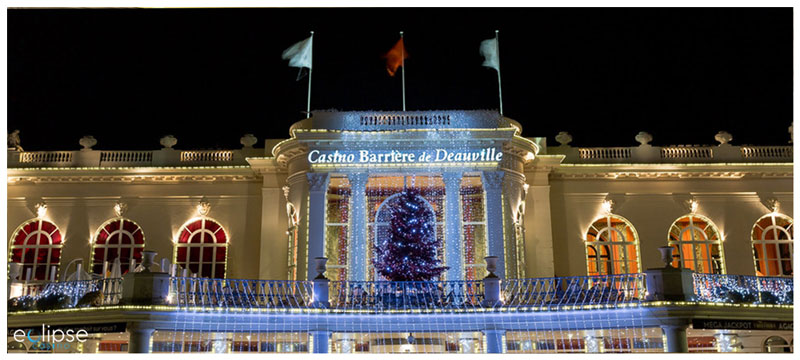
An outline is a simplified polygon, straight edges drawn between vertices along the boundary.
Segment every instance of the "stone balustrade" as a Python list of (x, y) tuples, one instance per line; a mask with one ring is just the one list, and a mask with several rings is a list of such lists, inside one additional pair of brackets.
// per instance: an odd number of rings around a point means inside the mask
[(172, 167), (195, 166), (223, 166), (248, 165), (246, 157), (265, 157), (265, 149), (254, 148), (250, 147), (236, 150), (176, 150), (169, 148), (157, 150), (134, 151), (124, 150), (117, 151), (107, 150), (46, 151), (22, 152), (14, 150), (8, 150), (8, 168), (40, 168), (57, 167), (61, 168), (84, 167), (98, 167), (102, 168), (123, 167)]

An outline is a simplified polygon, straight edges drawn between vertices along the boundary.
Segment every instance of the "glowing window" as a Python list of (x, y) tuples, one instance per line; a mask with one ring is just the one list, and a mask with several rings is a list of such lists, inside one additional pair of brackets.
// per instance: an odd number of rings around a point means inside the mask
[[(145, 243), (145, 238), (141, 227), (133, 221), (122, 218), (116, 218), (106, 221), (97, 231), (94, 237), (92, 261), (92, 271), (97, 274), (103, 273), (103, 263), (106, 262), (112, 263), (116, 258), (120, 259), (122, 274), (128, 273), (131, 259), (135, 259), (138, 265), (141, 261)], [(105, 271), (111, 271), (110, 265)]]
[(22, 265), (21, 276), (24, 279), (30, 271), (32, 280), (49, 280), (52, 272), (54, 276), (58, 273), (61, 249), (63, 245), (63, 238), (57, 226), (51, 222), (38, 218), (27, 221), (18, 227), (11, 238), (9, 261)]
[(770, 213), (760, 218), (753, 227), (751, 235), (756, 272), (757, 276), (793, 276), (793, 220), (789, 217), (785, 215), (776, 213)]
[(639, 244), (637, 232), (630, 222), (622, 217), (610, 214), (595, 221), (589, 228), (585, 237), (585, 242), (587, 257), (587, 271), (589, 275), (608, 275), (613, 274), (636, 273), (640, 272), (639, 259)]
[(194, 273), (199, 277), (216, 278), (224, 278), (226, 269), (228, 236), (224, 228), (218, 223), (212, 219), (203, 217), (189, 221), (181, 227), (175, 246), (175, 263)]
[(486, 266), (484, 259), (488, 254), (486, 235), (486, 221), (484, 201), (485, 197), (480, 176), (471, 177), (465, 176), (460, 191), (461, 199), (462, 221), (463, 230), (462, 228), (463, 245), (462, 249), (464, 256), (465, 280), (478, 280), (483, 278), (487, 275)]
[(670, 228), (668, 236), (668, 245), (674, 248), (672, 267), (684, 267), (700, 273), (725, 274), (725, 266), (723, 258), (723, 249), (722, 240), (718, 230), (711, 220), (701, 215), (692, 214), (683, 216), (675, 221)]
[(326, 268), (328, 278), (332, 281), (347, 280), (348, 278), (349, 233), (350, 228), (349, 223), (350, 211), (351, 189), (349, 181), (346, 177), (331, 177), (326, 198), (326, 213), (325, 228), (326, 232), (325, 237), (325, 255), (328, 259)]

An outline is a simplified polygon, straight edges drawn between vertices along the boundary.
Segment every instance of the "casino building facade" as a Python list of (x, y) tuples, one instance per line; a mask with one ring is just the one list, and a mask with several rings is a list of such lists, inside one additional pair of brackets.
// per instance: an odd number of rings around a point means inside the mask
[[(320, 112), (291, 126), (289, 139), (267, 139), (259, 149), (253, 135), (242, 136), (240, 150), (178, 150), (176, 137), (164, 136), (160, 151), (96, 151), (97, 140), (89, 136), (80, 139), (81, 151), (24, 151), (18, 146), (8, 149), (9, 351), (54, 352), (587, 352), (735, 351), (776, 352), (793, 351), (793, 189), (792, 146), (731, 145), (732, 135), (722, 131), (715, 135), (716, 145), (653, 146), (653, 136), (642, 131), (634, 139), (637, 146), (586, 148), (570, 146), (571, 135), (559, 132), (554, 147), (542, 137), (525, 138), (520, 124), (493, 111)], [(386, 282), (373, 266), (376, 248), (389, 236), (392, 209), (404, 189), (418, 189), (441, 245), (436, 255), (448, 269), (435, 281), (405, 284)], [(44, 324), (65, 329), (88, 329), (88, 341), (63, 347), (14, 339), (15, 330), (27, 331)], [(147, 259), (156, 252), (155, 266)]]

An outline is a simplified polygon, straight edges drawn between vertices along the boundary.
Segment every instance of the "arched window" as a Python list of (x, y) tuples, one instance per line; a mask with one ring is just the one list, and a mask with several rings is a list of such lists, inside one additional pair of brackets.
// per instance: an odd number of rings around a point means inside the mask
[(755, 224), (752, 230), (751, 235), (756, 272), (758, 276), (793, 276), (793, 220), (789, 217), (785, 215), (777, 213), (770, 213), (760, 218)]
[(214, 278), (224, 278), (226, 270), (228, 236), (224, 228), (217, 222), (209, 218), (201, 217), (189, 221), (181, 227), (176, 240), (175, 263), (194, 273), (199, 277)]
[(52, 272), (56, 276), (60, 263), (60, 255), (63, 244), (62, 234), (56, 225), (40, 218), (36, 218), (27, 221), (18, 227), (13, 234), (10, 241), (10, 247), (9, 262), (22, 264), (21, 277), (25, 278), (30, 270), (32, 280), (49, 280)]
[(674, 248), (672, 266), (687, 268), (699, 273), (724, 274), (726, 273), (723, 255), (723, 246), (721, 237), (717, 228), (711, 220), (701, 215), (691, 214), (679, 218), (671, 225), (668, 236), (668, 245)]
[(587, 231), (585, 237), (585, 242), (587, 258), (587, 271), (589, 275), (603, 275), (633, 273), (640, 273), (639, 256), (639, 246), (638, 235), (635, 229), (629, 221), (620, 216), (609, 214), (594, 221)]
[[(120, 259), (122, 274), (128, 273), (131, 259), (135, 259), (138, 265), (141, 261), (145, 243), (145, 238), (141, 227), (133, 221), (120, 217), (109, 220), (99, 227), (94, 237), (92, 256), (92, 271), (97, 274), (102, 274), (104, 262), (112, 263), (116, 258)], [(105, 271), (111, 271), (110, 267)]]
[(771, 336), (765, 340), (763, 347), (763, 351), (767, 353), (787, 353), (792, 351), (790, 344), (783, 338), (779, 336)]

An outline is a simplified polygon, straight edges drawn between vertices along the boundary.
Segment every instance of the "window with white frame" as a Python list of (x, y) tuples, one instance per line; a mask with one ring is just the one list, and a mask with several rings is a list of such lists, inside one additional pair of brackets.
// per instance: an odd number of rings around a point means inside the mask
[(30, 272), (30, 280), (48, 280), (53, 276), (57, 275), (60, 263), (60, 258), (63, 241), (61, 232), (54, 223), (40, 218), (36, 218), (27, 221), (19, 226), (12, 235), (9, 247), (9, 263), (17, 263), (21, 265), (21, 277), (25, 280)]
[(752, 230), (751, 235), (756, 274), (759, 276), (793, 276), (793, 219), (783, 214), (773, 212), (764, 216), (757, 220)]
[[(109, 220), (101, 225), (93, 238), (92, 261), (92, 271), (97, 274), (102, 274), (105, 262), (112, 263), (119, 257), (122, 273), (123, 275), (132, 269), (129, 269), (131, 259), (135, 259), (138, 264), (142, 259), (142, 252), (145, 246), (145, 239), (144, 234), (140, 226), (134, 222), (128, 219), (119, 217)], [(105, 270), (110, 271), (111, 267), (107, 266)]]
[(229, 239), (226, 231), (218, 222), (206, 217), (191, 220), (182, 226), (178, 234), (175, 244), (175, 263), (194, 273), (199, 277), (214, 278), (224, 278), (226, 270), (227, 250)]
[(589, 275), (604, 275), (634, 273), (640, 272), (639, 251), (639, 244), (638, 235), (632, 224), (623, 217), (611, 214), (607, 215), (594, 221), (585, 234), (585, 243), (587, 259), (587, 271)]
[(668, 245), (673, 248), (673, 259), (672, 266), (687, 268), (699, 273), (722, 274), (726, 273), (724, 260), (722, 239), (716, 226), (711, 220), (701, 215), (689, 214), (679, 218), (671, 225), (668, 236)]

